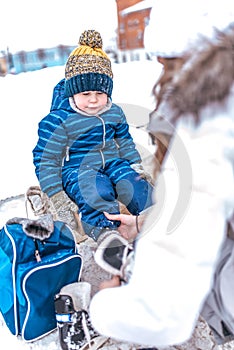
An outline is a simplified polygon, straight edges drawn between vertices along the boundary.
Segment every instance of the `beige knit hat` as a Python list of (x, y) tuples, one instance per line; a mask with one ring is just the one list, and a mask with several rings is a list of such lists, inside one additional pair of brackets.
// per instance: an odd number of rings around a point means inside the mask
[(113, 75), (111, 67), (111, 62), (109, 58), (102, 48), (103, 44), (100, 33), (94, 30), (87, 30), (82, 33), (79, 40), (79, 46), (72, 51), (67, 61), (65, 69), (65, 91), (67, 96), (73, 96), (74, 94), (86, 91), (100, 91), (105, 93), (110, 97), (111, 97), (113, 86)]

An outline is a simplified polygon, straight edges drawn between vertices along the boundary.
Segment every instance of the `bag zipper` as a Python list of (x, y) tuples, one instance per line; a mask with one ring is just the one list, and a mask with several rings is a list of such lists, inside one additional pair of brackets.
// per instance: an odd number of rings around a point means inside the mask
[(41, 262), (41, 258), (39, 250), (39, 247), (37, 239), (34, 239), (35, 251), (34, 253), (36, 260), (38, 263)]

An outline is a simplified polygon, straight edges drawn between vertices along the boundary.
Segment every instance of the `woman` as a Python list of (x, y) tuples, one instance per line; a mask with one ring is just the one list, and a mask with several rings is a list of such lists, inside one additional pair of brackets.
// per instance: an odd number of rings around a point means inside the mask
[[(227, 223), (232, 217), (234, 205), (234, 185), (233, 176), (234, 154), (234, 57), (233, 53), (234, 41), (234, 17), (231, 1), (217, 2), (209, 8), (209, 2), (159, 0), (151, 12), (150, 24), (147, 33), (150, 43), (164, 67), (162, 75), (154, 89), (156, 100), (156, 108), (150, 119), (149, 131), (157, 140), (161, 131), (165, 130), (164, 126), (170, 126), (173, 134), (166, 129), (166, 141), (170, 140), (169, 144), (156, 185), (155, 196), (156, 204), (146, 219), (137, 240), (135, 251), (135, 260), (131, 278), (128, 284), (119, 287), (117, 277), (103, 287), (117, 286), (114, 288), (105, 288), (95, 295), (90, 306), (90, 314), (93, 325), (102, 334), (124, 340), (150, 346), (166, 346), (173, 345), (186, 341), (191, 335), (199, 315), (209, 303), (214, 286), (216, 269), (219, 265), (223, 250), (222, 244), (226, 243)], [(231, 318), (226, 317), (224, 295), (218, 294), (225, 307), (220, 314), (219, 335), (224, 339), (226, 330), (234, 335), (234, 323), (229, 322)], [(225, 284), (229, 302), (233, 285)], [(182, 6), (183, 10), (180, 19), (175, 15)], [(234, 242), (228, 239), (228, 243), (231, 251)], [(118, 221), (127, 218), (118, 216)], [(223, 322), (226, 327), (220, 329)]]

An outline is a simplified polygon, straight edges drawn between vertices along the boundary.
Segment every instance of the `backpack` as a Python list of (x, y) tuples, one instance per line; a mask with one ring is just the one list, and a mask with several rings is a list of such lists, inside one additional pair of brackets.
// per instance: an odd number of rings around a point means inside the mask
[(81, 256), (79, 255), (72, 231), (65, 223), (59, 221), (55, 221), (53, 227), (53, 232), (48, 235), (46, 239), (37, 239), (26, 234), (23, 228), (23, 224), (17, 223), (6, 224), (0, 231), (0, 310), (7, 326), (13, 335), (21, 335), (23, 340), (28, 341), (33, 341), (49, 333), (57, 327), (54, 304), (54, 298), (63, 286), (78, 281), (80, 277), (82, 262)]

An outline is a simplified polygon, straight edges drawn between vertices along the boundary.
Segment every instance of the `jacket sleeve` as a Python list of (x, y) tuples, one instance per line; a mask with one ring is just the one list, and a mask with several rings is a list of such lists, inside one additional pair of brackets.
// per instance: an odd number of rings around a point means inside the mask
[[(37, 144), (33, 150), (33, 162), (35, 166), (35, 171), (41, 187), (42, 191), (46, 193), (50, 197), (63, 189), (62, 184), (61, 174), (62, 164), (66, 149), (66, 134), (62, 120), (57, 114), (51, 112), (48, 116), (43, 119), (39, 124), (38, 131), (38, 140)], [(59, 112), (63, 114), (63, 111)]]
[(141, 163), (141, 157), (138, 151), (131, 135), (129, 131), (129, 126), (127, 122), (126, 117), (124, 113), (120, 107), (118, 107), (120, 111), (120, 118), (121, 116), (120, 122), (116, 124), (116, 132), (115, 139), (119, 147), (119, 153), (121, 158), (126, 159), (131, 163), (129, 164), (136, 163)]
[(155, 194), (156, 198), (156, 204), (148, 216), (136, 245), (135, 260), (132, 276), (128, 285), (101, 290), (93, 298), (90, 307), (91, 320), (95, 328), (102, 334), (131, 342), (159, 347), (164, 347), (181, 343), (189, 339), (191, 335), (204, 302), (211, 288), (216, 264), (221, 246), (226, 233), (226, 222), (233, 211), (234, 203), (233, 160), (233, 137), (226, 137), (226, 133), (232, 134), (234, 128), (227, 124), (227, 128), (224, 134), (219, 132), (223, 121), (219, 120), (216, 125), (206, 125), (202, 128), (193, 132), (186, 132), (184, 127), (178, 130), (178, 134), (173, 139), (170, 145), (170, 151), (164, 162), (162, 171), (158, 180)]

